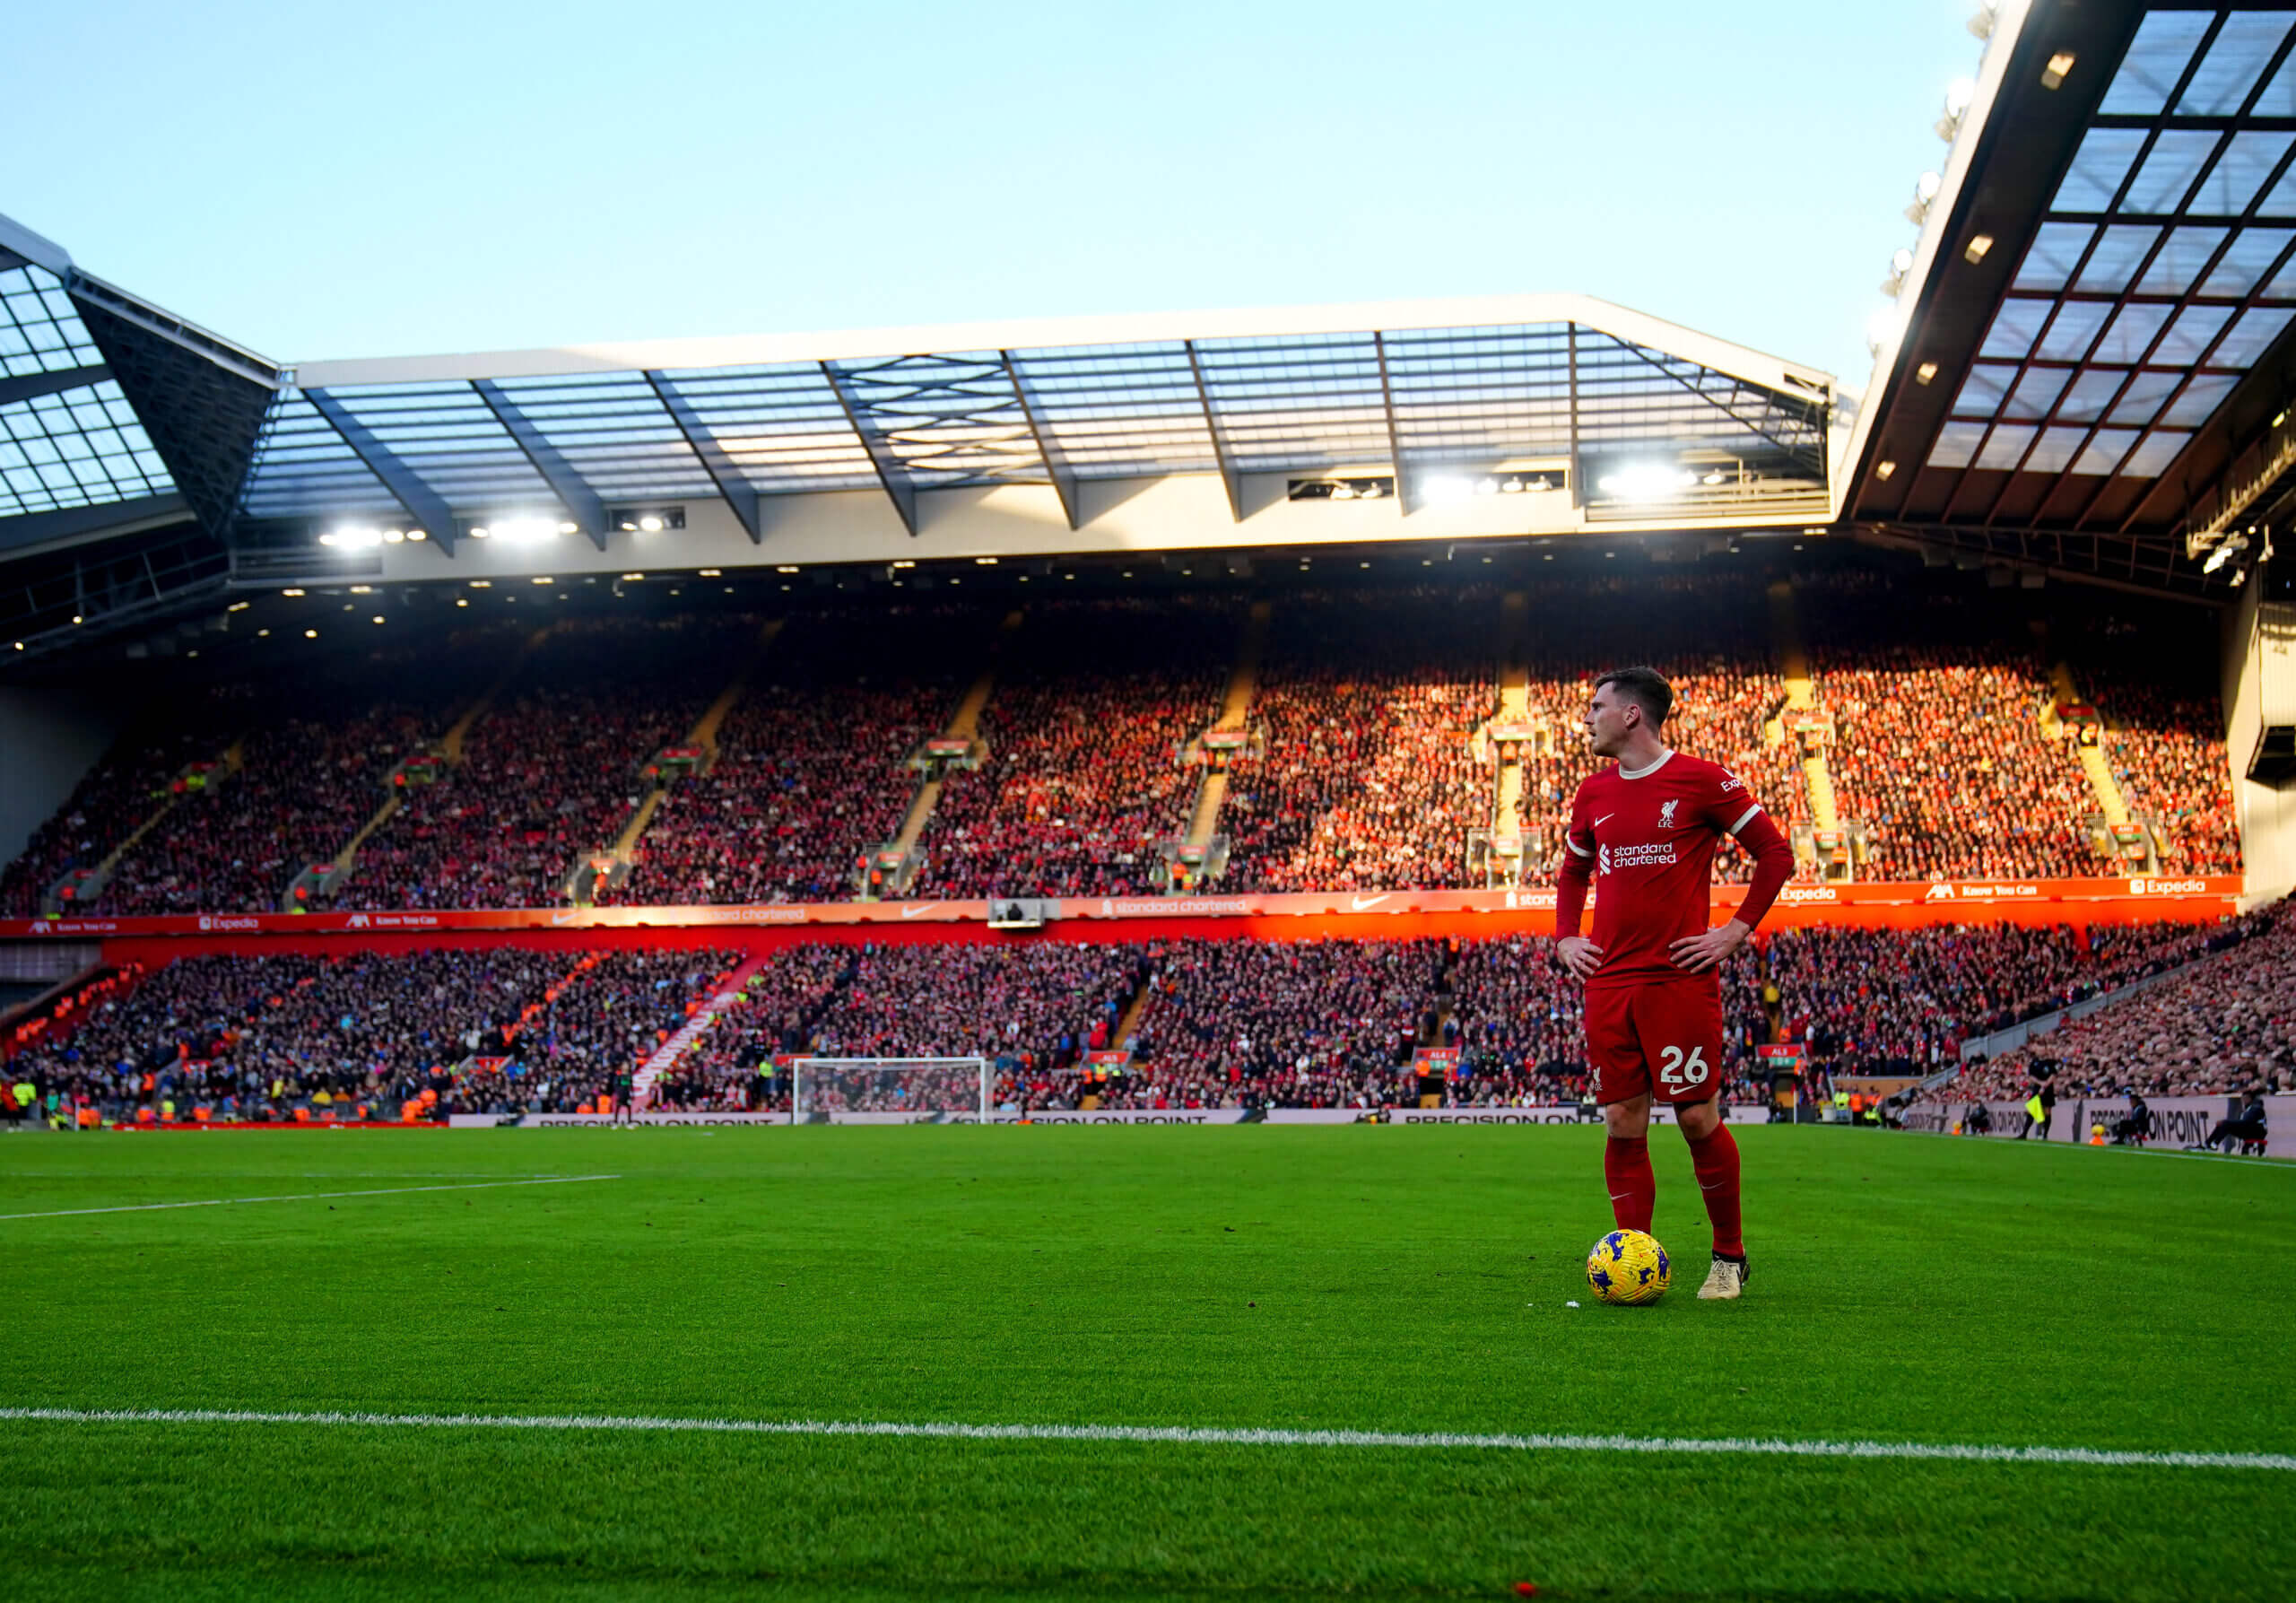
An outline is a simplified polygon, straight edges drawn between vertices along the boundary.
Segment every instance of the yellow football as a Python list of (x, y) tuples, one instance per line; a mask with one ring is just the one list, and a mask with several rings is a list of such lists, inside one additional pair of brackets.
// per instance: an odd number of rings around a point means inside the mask
[(1589, 1253), (1587, 1268), (1589, 1285), (1596, 1298), (1613, 1304), (1631, 1305), (1653, 1302), (1665, 1294), (1670, 1282), (1671, 1262), (1663, 1246), (1648, 1233), (1632, 1230), (1616, 1230), (1601, 1238)]

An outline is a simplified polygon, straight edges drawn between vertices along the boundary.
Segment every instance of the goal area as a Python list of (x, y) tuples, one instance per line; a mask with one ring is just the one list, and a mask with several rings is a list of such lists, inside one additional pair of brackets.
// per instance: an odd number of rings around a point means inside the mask
[(858, 1122), (990, 1122), (993, 1115), (993, 1079), (989, 1060), (982, 1057), (937, 1058), (846, 1058), (806, 1056), (792, 1061), (791, 1123)]

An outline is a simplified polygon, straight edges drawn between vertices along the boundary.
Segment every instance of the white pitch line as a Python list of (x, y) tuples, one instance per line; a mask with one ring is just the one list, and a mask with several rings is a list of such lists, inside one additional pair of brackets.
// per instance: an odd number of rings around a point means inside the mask
[(0, 1221), (239, 1205), (484, 1189), (610, 1180), (621, 1178), (617, 1175), (591, 1175), (484, 1182), (476, 1184), (378, 1189), (319, 1193), (199, 1200), (0, 1215)]
[(505, 1416), (188, 1409), (93, 1409), (0, 1406), (0, 1421), (199, 1424), (248, 1424), (622, 1432), (669, 1432), (735, 1434), (1378, 1449), (1770, 1456), (2296, 1471), (2296, 1454), (2161, 1451), (1973, 1444), (1744, 1438), (1646, 1438), (1618, 1435), (1510, 1434), (1103, 1425), (1003, 1424), (587, 1416)]

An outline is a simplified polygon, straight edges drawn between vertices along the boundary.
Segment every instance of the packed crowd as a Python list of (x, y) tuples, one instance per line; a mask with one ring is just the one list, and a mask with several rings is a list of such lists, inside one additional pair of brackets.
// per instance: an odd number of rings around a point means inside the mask
[(354, 868), (335, 895), (335, 906), (347, 909), (530, 907), (561, 902), (562, 883), (584, 858), (613, 846), (651, 782), (643, 771), (662, 749), (676, 745), (732, 677), (760, 626), (757, 620), (709, 618), (648, 623), (577, 620), (558, 623), (528, 659), (503, 700), (483, 716), (466, 736), (463, 758), (431, 785), (411, 790), (403, 810), (361, 848)]
[(858, 855), (896, 837), (921, 776), (907, 762), (943, 726), (961, 694), (960, 680), (984, 659), (989, 627), (979, 613), (913, 608), (869, 620), (846, 614), (792, 622), (777, 640), (763, 668), (718, 730), (716, 758), (707, 771), (673, 785), (643, 836), (630, 878), (604, 900), (630, 906), (839, 901), (850, 897)]
[[(1561, 975), (1544, 938), (1482, 939), (793, 944), (749, 966), (739, 994), (652, 1088), (657, 1109), (787, 1111), (790, 1057), (987, 1059), (999, 1103), (1022, 1108), (1240, 1108), (1409, 1106), (1428, 1093), (1413, 1064), (1418, 1048), (1457, 1049), (1438, 1095), (1455, 1107), (1572, 1103), (1589, 1094), (1579, 989)], [(499, 946), (387, 955), (186, 958), (98, 998), (73, 1028), (35, 1040), (14, 1061), (48, 1093), (122, 1117), (269, 1119), (443, 1113), (596, 1111), (643, 1091), (640, 1070), (742, 963), (734, 950), (666, 948), (548, 953)], [(2231, 1090), (2296, 1074), (2296, 996), (2285, 984), (2296, 922), (2274, 910), (2214, 926), (1940, 927), (1909, 931), (1784, 928), (1740, 951), (1725, 971), (1725, 1093), (1732, 1102), (1764, 1101), (1758, 1042), (1801, 1042), (1819, 1075), (1925, 1075), (1956, 1063), (1964, 1041), (2195, 962), (2200, 965), (1963, 1076), (1948, 1096), (2009, 1094), (2045, 1062), (2077, 1090), (2139, 1084), (2148, 1093)], [(921, 1111), (932, 1087), (900, 1078), (822, 1079), (809, 1110)], [(969, 1110), (978, 1089), (969, 1078), (949, 1093)]]
[(387, 798), (390, 772), (436, 732), (422, 711), (404, 705), (384, 703), (344, 719), (288, 718), (248, 737), (242, 767), (209, 790), (187, 797), (123, 861), (100, 899), (105, 911), (123, 915), (159, 915), (204, 910), (266, 911), (275, 909), (299, 872), (335, 858)]
[(814, 1050), (814, 1026), (830, 1002), (851, 976), (860, 948), (827, 943), (806, 943), (785, 947), (752, 970), (738, 993), (738, 1003), (721, 1011), (653, 1086), (648, 1106), (665, 1111), (787, 1111), (790, 1085), (782, 1059)]
[(1819, 701), (1835, 727), (1829, 763), (1841, 819), (1865, 840), (1860, 877), (1888, 880), (2086, 876), (2104, 870), (2081, 823), (2096, 805), (2083, 774), (2061, 739), (2043, 733), (2042, 712), (2053, 696), (2041, 653), (2015, 621), (1956, 591), (1922, 589), (1911, 582), (1836, 578), (1807, 588), (1801, 604)]
[[(1663, 731), (1667, 745), (1729, 767), (1783, 830), (1808, 817), (1798, 751), (1777, 722), (1787, 700), (1784, 682), (1770, 665), (1765, 597), (1758, 583), (1670, 578), (1595, 587), (1542, 587), (1531, 596), (1533, 623), (1527, 695), (1530, 719), (1547, 732), (1525, 754), (1521, 803), (1526, 883), (1552, 885), (1561, 863), (1571, 801), (1578, 784), (1599, 766), (1585, 744), (1582, 721), (1598, 675), (1612, 667), (1643, 662), (1669, 678), (1677, 700)], [(1751, 876), (1751, 858), (1727, 845), (1716, 855), (1715, 876), (1720, 883), (1743, 883)]]
[(919, 897), (963, 898), (996, 894), (1063, 896), (1154, 892), (1163, 885), (1161, 847), (1185, 831), (1201, 770), (1181, 762), (1186, 747), (1217, 719), (1237, 654), (1241, 609), (1227, 600), (1178, 598), (1156, 602), (1055, 605), (1033, 608), (1009, 646), (979, 727), (990, 754), (979, 771), (951, 774), (923, 841), (925, 865), (909, 894)]
[(183, 793), (178, 779), (194, 763), (220, 763), (238, 731), (254, 716), (254, 687), (236, 685), (169, 701), (141, 719), (83, 777), (57, 812), (37, 828), (21, 853), (0, 874), (0, 918), (37, 918), (49, 888), (74, 868), (94, 868), (176, 795)]
[(2168, 688), (2106, 666), (2083, 668), (2082, 684), (2107, 720), (2102, 739), (2107, 758), (2135, 817), (2150, 827), (2163, 874), (2234, 875), (2242, 865), (2239, 818), (2222, 729), (2223, 719), (2218, 701), (2205, 693)]
[[(2211, 692), (2172, 671), (2131, 675), (2125, 620), (2053, 622), (2071, 643), (2040, 648), (2023, 592), (1972, 591), (1963, 575), (1817, 574), (1796, 580), (1829, 768), (1862, 880), (2092, 875), (2109, 870), (2088, 828), (2098, 805), (2065, 734), (2045, 733), (2050, 660), (2066, 655), (2104, 712), (2107, 757), (2170, 872), (2235, 872), (2241, 859), (2233, 790)], [(1258, 745), (1232, 761), (1220, 825), (1231, 845), (1222, 891), (1379, 890), (1469, 884), (1467, 836), (1491, 822), (1500, 768), (1483, 731), (1503, 705), (1501, 658), (1513, 655), (1496, 588), (1277, 594), (1248, 725)], [(1164, 849), (1185, 833), (1205, 771), (1193, 744), (1218, 718), (1243, 634), (1244, 597), (1213, 594), (1033, 605), (998, 651), (981, 769), (951, 773), (924, 835), (914, 897), (1148, 893), (1165, 888)], [(906, 761), (944, 721), (996, 633), (990, 611), (903, 605), (796, 615), (719, 730), (709, 771), (669, 786), (614, 902), (661, 904), (845, 899), (861, 851), (896, 835), (918, 782)], [(466, 697), (493, 679), (506, 636), (428, 647), (419, 673), (319, 686), (235, 686), (187, 697), (117, 744), (0, 876), (0, 915), (30, 916), (60, 874), (100, 861), (160, 807), (187, 762), (218, 761), (242, 734), (241, 762), (209, 792), (187, 795), (120, 864), (101, 910), (142, 913), (274, 907), (298, 868), (332, 858), (367, 819), (388, 767), (437, 739), (450, 706), (403, 702), (423, 682)], [(648, 760), (682, 738), (751, 652), (757, 618), (560, 622), (467, 737), (460, 758), (362, 845), (335, 905), (357, 909), (551, 905), (579, 862), (613, 846), (653, 784)], [(1639, 568), (1631, 576), (1529, 584), (1521, 806), (1526, 883), (1551, 883), (1571, 793), (1594, 765), (1580, 725), (1596, 673), (1648, 661), (1676, 685), (1668, 743), (1731, 767), (1782, 825), (1809, 822), (1811, 809), (1762, 579)], [(1717, 876), (1744, 879), (1748, 859), (1726, 849)]]
[(1152, 949), (1148, 999), (1133, 1041), (1141, 1070), (1109, 1105), (1144, 1107), (1300, 1106), (1379, 1106), (1389, 1102), (1431, 1015), (1446, 953), (1438, 940), (1265, 942), (1184, 938)]
[(29, 1076), (49, 1108), (81, 1105), (123, 1122), (277, 1121), (315, 1118), (398, 1119), (412, 1103), (425, 1116), (492, 1110), (509, 1087), (518, 1105), (555, 1111), (595, 1093), (606, 1047), (621, 1041), (592, 1021), (613, 1017), (632, 1046), (676, 1024), (686, 993), (654, 985), (647, 954), (571, 954), (497, 945), (398, 954), (204, 956), (179, 959), (143, 978), (133, 989), (100, 1003), (74, 1030), (15, 1058), (10, 1072)]
[(1475, 753), (1473, 734), (1498, 708), (1499, 592), (1473, 588), (1462, 593), (1300, 597), (1277, 607), (1250, 710), (1266, 742), (1264, 754), (1234, 763), (1220, 822), (1232, 843), (1221, 890), (1277, 892), (1481, 885), (1467, 876), (1466, 833), (1492, 823), (1494, 763), (1491, 752)]
[(2283, 902), (2201, 935), (2162, 945), (2150, 954), (2152, 973), (2174, 967), (2179, 958), (2190, 964), (1989, 1060), (1973, 1059), (1960, 1076), (1934, 1093), (1931, 1100), (1953, 1106), (1989, 1100), (2021, 1102), (2044, 1079), (2057, 1095), (2113, 1095), (2132, 1090), (2149, 1097), (2296, 1091), (2296, 919)]

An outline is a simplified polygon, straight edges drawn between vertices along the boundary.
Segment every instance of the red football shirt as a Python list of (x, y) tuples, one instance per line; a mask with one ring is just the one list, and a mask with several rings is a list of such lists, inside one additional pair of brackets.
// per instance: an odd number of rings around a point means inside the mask
[(1754, 925), (1792, 871), (1791, 849), (1738, 779), (1717, 763), (1670, 751), (1647, 769), (1631, 773), (1614, 763), (1583, 780), (1574, 799), (1566, 844), (1572, 859), (1562, 867), (1557, 934), (1577, 935), (1586, 882), (1590, 874), (1596, 884), (1591, 937), (1604, 955), (1590, 985), (1685, 975), (1669, 954), (1672, 942), (1709, 928), (1711, 867), (1721, 839), (1755, 828), (1744, 842), (1758, 857), (1759, 869), (1740, 917)]

